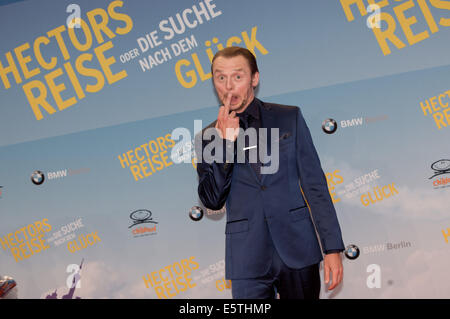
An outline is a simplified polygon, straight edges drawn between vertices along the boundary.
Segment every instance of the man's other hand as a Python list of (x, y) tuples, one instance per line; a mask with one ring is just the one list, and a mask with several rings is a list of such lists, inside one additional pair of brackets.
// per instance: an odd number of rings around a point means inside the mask
[(343, 267), (341, 259), (341, 253), (331, 253), (325, 255), (324, 260), (324, 275), (325, 283), (329, 285), (330, 279), (330, 271), (332, 274), (332, 284), (328, 288), (328, 290), (332, 290), (340, 284), (343, 278)]

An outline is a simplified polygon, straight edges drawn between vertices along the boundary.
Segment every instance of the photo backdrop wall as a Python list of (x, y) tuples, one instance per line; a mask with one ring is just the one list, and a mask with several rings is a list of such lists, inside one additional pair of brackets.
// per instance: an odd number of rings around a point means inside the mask
[[(13, 277), (19, 298), (231, 298), (230, 282), (224, 279), (225, 221), (226, 207), (216, 212), (205, 208), (197, 196), (197, 175), (192, 157), (194, 134), (217, 118), (219, 104), (211, 81), (210, 60), (216, 51), (231, 44), (249, 48), (258, 59), (261, 79), (256, 96), (265, 101), (301, 107), (321, 160), (347, 248), (343, 258), (344, 280), (338, 289), (329, 293), (323, 284), (320, 298), (450, 298), (450, 287), (446, 280), (449, 263), (450, 211), (450, 54), (450, 1), (435, 0), (381, 1), (360, 0), (270, 1), (266, 0), (136, 1), (41, 0), (37, 1), (3, 1), (0, 10), (0, 275)], [(175, 128), (187, 128), (192, 136), (177, 140), (171, 134)]]

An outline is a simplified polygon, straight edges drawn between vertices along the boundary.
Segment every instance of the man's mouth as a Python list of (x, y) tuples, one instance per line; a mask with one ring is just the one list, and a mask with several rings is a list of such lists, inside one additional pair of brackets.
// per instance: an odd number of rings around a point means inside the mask
[(233, 95), (231, 99), (231, 103), (230, 101), (231, 104), (236, 104), (238, 102), (239, 98), (240, 97), (236, 96)]

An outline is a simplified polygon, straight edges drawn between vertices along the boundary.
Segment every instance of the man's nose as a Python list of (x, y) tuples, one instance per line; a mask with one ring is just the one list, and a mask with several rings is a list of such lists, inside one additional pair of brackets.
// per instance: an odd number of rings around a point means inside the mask
[(226, 88), (229, 90), (233, 89), (233, 83), (231, 78), (228, 78), (226, 82)]

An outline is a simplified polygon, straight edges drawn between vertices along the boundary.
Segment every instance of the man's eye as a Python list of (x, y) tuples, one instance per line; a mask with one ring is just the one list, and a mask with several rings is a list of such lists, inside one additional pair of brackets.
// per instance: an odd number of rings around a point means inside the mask
[(239, 79), (237, 80), (241, 79), (241, 76), (240, 75), (236, 75), (236, 79)]
[(224, 76), (219, 76), (219, 80), (222, 80), (220, 81), (224, 80)]

